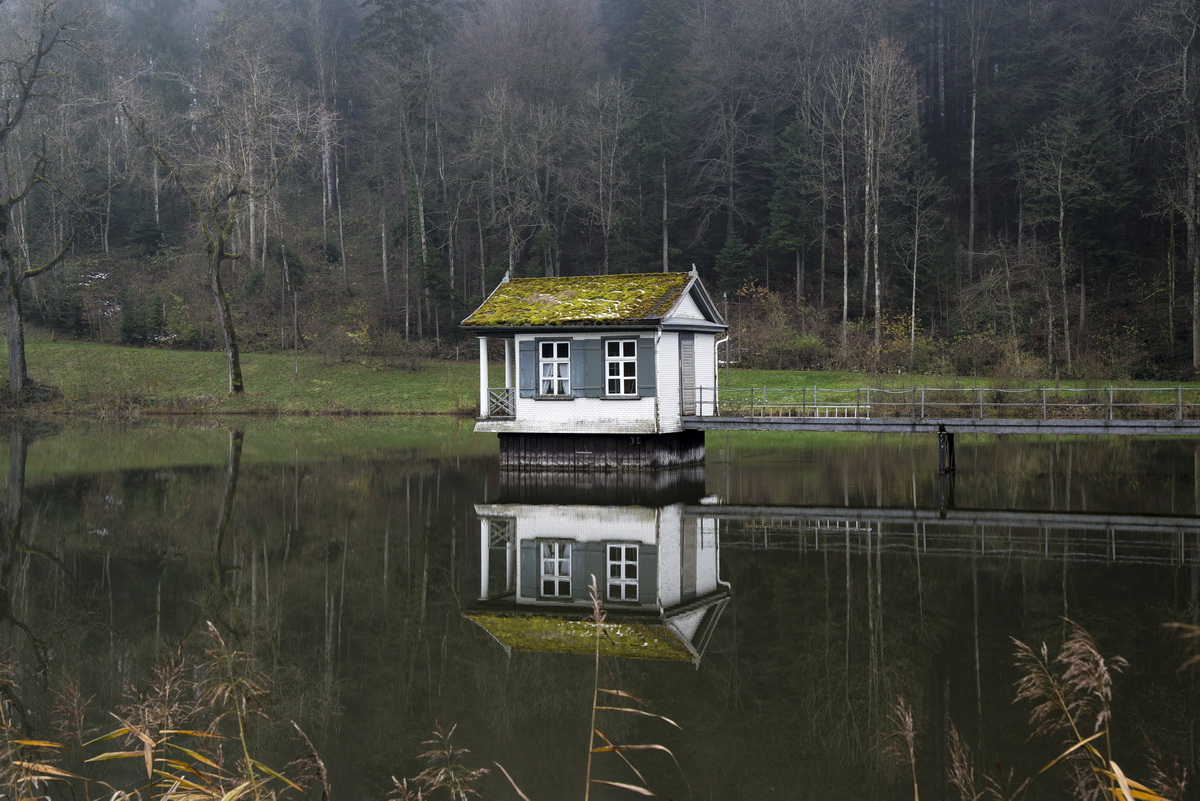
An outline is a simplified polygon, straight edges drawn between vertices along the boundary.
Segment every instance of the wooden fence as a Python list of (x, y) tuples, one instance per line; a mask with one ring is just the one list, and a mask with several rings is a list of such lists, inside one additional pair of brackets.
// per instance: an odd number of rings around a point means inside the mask
[(812, 387), (782, 389), (767, 387), (723, 388), (699, 388), (699, 408), (709, 413), (704, 416), (770, 418), (908, 419), (947, 418), (970, 419), (1088, 420), (1200, 420), (1200, 387), (1113, 387), (1087, 388), (1046, 387), (1015, 389), (981, 387), (964, 388), (915, 387), (907, 389), (886, 389), (870, 387), (843, 389)]

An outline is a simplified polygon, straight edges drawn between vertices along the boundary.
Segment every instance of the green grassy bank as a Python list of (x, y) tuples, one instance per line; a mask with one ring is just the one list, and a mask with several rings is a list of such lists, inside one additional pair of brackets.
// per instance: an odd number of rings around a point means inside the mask
[(57, 389), (55, 398), (37, 406), (44, 413), (77, 413), (105, 417), (126, 417), (139, 414), (395, 414), (472, 413), (477, 403), (478, 365), (472, 362), (435, 362), (404, 369), (384, 363), (329, 361), (317, 355), (247, 353), (242, 356), (245, 391), (240, 397), (229, 397), (224, 353), (132, 348), (87, 343), (34, 341), (27, 345), (28, 370), (32, 381)]
[[(275, 353), (246, 353), (242, 358), (246, 391), (239, 397), (228, 396), (224, 353), (152, 349), (33, 339), (27, 346), (28, 370), (34, 383), (55, 388), (52, 399), (36, 405), (38, 413), (120, 418), (151, 414), (451, 414), (474, 415), (477, 407), (478, 365), (473, 359), (400, 365), (383, 360), (333, 361), (318, 355)], [(819, 386), (823, 389), (874, 387), (901, 389), (916, 386), (1011, 386), (1011, 383), (944, 376), (722, 369), (719, 378), (722, 386), (791, 389)], [(493, 381), (498, 383), (500, 366), (493, 364)], [(1087, 382), (1096, 387), (1108, 382)], [(1026, 387), (1039, 382), (1020, 382)]]

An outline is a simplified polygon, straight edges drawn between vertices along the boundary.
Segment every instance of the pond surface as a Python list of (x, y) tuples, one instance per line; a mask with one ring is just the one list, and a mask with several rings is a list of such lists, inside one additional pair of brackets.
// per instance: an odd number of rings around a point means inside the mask
[[(273, 689), (255, 744), (276, 768), (295, 754), (287, 720), (304, 727), (325, 760), (336, 799), (384, 798), (396, 777), (415, 775), (434, 726), (452, 727), (466, 764), (493, 769), (478, 785), (485, 799), (517, 798), (493, 763), (501, 763), (533, 801), (583, 797), (595, 648), (574, 630), (590, 613), (586, 576), (595, 572), (615, 628), (605, 645), (602, 682), (639, 696), (680, 725), (612, 713), (600, 724), (614, 741), (665, 744), (679, 765), (657, 751), (631, 754), (654, 789), (675, 799), (912, 798), (912, 778), (889, 751), (896, 698), (904, 696), (914, 713), (917, 777), (923, 798), (956, 798), (945, 778), (953, 729), (984, 772), (1031, 776), (1063, 750), (1060, 737), (1030, 739), (1029, 703), (1014, 703), (1014, 638), (1055, 651), (1075, 621), (1093, 636), (1102, 654), (1129, 660), (1113, 682), (1113, 757), (1129, 774), (1148, 781), (1154, 751), (1198, 775), (1200, 667), (1178, 672), (1190, 651), (1165, 622), (1200, 623), (1200, 449), (1189, 440), (960, 438), (957, 477), (939, 476), (934, 438), (710, 433), (703, 471), (625, 478), (500, 475), (494, 440), (455, 420), (424, 419), (245, 420), (232, 424), (22, 429), (9, 435), (7, 523), (11, 534), (0, 573), (5, 641), (21, 708), (35, 736), (53, 737), (56, 697), (73, 679), (91, 703), (91, 731), (111, 729), (110, 710), (179, 644), (203, 648), (205, 620), (254, 657)], [(1064, 774), (1056, 769), (1035, 780), (1027, 798), (1065, 798)], [(613, 754), (600, 754), (597, 775), (629, 781)], [(591, 798), (633, 797), (599, 787)]]

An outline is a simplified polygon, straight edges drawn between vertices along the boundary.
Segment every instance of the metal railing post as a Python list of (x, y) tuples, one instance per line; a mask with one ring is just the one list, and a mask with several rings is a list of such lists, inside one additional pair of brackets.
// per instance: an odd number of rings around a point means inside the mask
[(984, 419), (984, 409), (983, 392), (983, 388), (981, 385), (978, 389), (978, 397), (979, 419)]
[(1111, 421), (1115, 418), (1113, 418), (1113, 400), (1114, 392), (1113, 387), (1109, 386), (1108, 389), (1108, 406), (1107, 419)]
[(1041, 389), (1042, 397), (1042, 419), (1045, 420), (1047, 419), (1047, 389), (1044, 385)]
[(1183, 420), (1182, 386), (1177, 384), (1177, 399), (1176, 420)]
[(926, 389), (923, 385), (921, 388), (921, 418), (924, 419), (926, 415), (925, 413), (926, 393)]

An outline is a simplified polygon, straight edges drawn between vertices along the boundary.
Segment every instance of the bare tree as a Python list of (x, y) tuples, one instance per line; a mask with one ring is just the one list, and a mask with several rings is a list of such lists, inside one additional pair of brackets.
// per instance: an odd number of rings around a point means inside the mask
[[(0, 272), (3, 284), (8, 356), (8, 384), (11, 397), (20, 400), (29, 384), (25, 353), (24, 322), (21, 294), (25, 282), (52, 269), (64, 259), (74, 239), (73, 225), (62, 223), (49, 232), (55, 240), (38, 251), (46, 254), (35, 263), (19, 264), (17, 254), (33, 252), (21, 238), (20, 214), (37, 190), (44, 188), (72, 194), (63, 184), (70, 181), (78, 161), (63, 157), (72, 140), (52, 136), (55, 128), (62, 132), (66, 126), (39, 123), (33, 119), (36, 105), (47, 103), (64, 89), (68, 75), (53, 68), (52, 60), (75, 42), (74, 35), (81, 30), (83, 18), (72, 18), (57, 0), (29, 0), (25, 2), (0, 2), (0, 160)], [(78, 196), (71, 203), (78, 208), (83, 202)], [(66, 106), (60, 105), (59, 113), (69, 113)], [(56, 165), (61, 168), (56, 174), (52, 168)]]
[(229, 393), (238, 395), (244, 391), (239, 345), (222, 273), (226, 264), (239, 258), (233, 238), (242, 202), (262, 198), (271, 192), (290, 163), (307, 144), (313, 115), (310, 109), (261, 58), (245, 53), (222, 62), (221, 69), (210, 72), (204, 83), (193, 87), (196, 101), (186, 115), (172, 114), (151, 98), (128, 95), (121, 100), (122, 113), (186, 201), (205, 252), (206, 270), (221, 330), (227, 360)]
[(885, 39), (877, 43), (866, 52), (861, 63), (862, 100), (863, 106), (861, 125), (864, 166), (863, 183), (864, 215), (863, 224), (864, 296), (866, 292), (866, 275), (873, 275), (874, 344), (877, 350), (881, 347), (882, 293), (881, 235), (883, 226), (882, 198), (899, 179), (900, 171), (909, 160), (916, 141), (917, 106), (915, 73), (897, 42)]
[(967, 281), (974, 281), (974, 263), (976, 243), (976, 203), (978, 108), (980, 71), (985, 54), (994, 6), (985, 0), (966, 0), (963, 11), (966, 19), (968, 41), (967, 45), (970, 76), (970, 114), (969, 127), (967, 249)]
[(860, 106), (855, 102), (859, 91), (859, 77), (853, 63), (848, 58), (838, 58), (823, 72), (825, 101), (821, 107), (821, 123), (823, 138), (833, 144), (824, 149), (831, 166), (822, 172), (833, 178), (833, 187), (828, 194), (831, 198), (836, 198), (840, 206), (841, 218), (838, 226), (841, 234), (842, 286), (840, 333), (841, 347), (844, 356), (848, 347), (850, 235), (853, 173), (855, 166), (853, 153), (854, 141), (855, 112)]
[(604, 81), (597, 81), (590, 92), (582, 113), (575, 117), (573, 135), (581, 150), (581, 159), (571, 181), (569, 190), (586, 217), (599, 228), (603, 250), (603, 273), (609, 273), (612, 240), (625, 210), (630, 206), (628, 160), (634, 144), (632, 130), (635, 119), (633, 100), (627, 87), (617, 77)]
[(1163, 205), (1176, 211), (1182, 218), (1185, 231), (1185, 263), (1192, 276), (1192, 368), (1200, 371), (1200, 193), (1196, 187), (1200, 170), (1200, 64), (1195, 51), (1200, 42), (1200, 12), (1192, 0), (1155, 0), (1148, 4), (1135, 25), (1141, 40), (1143, 56), (1136, 65), (1136, 81), (1131, 83), (1133, 104), (1143, 112), (1137, 116), (1146, 127), (1144, 134), (1159, 140), (1171, 156), (1160, 161), (1169, 176), (1159, 184), (1169, 189)]

